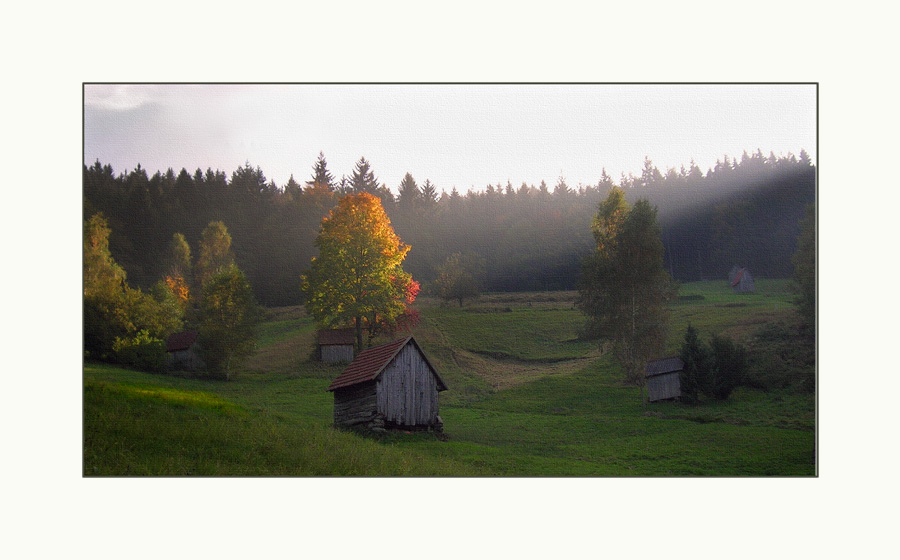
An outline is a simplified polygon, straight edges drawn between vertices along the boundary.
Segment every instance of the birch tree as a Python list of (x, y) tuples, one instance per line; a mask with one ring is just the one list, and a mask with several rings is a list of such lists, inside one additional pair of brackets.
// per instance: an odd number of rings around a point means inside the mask
[(612, 342), (615, 354), (623, 370), (626, 382), (643, 387), (645, 379), (643, 373), (645, 363), (663, 351), (668, 321), (666, 305), (672, 294), (672, 281), (663, 267), (663, 247), (656, 209), (645, 199), (637, 201), (633, 207), (629, 207), (620, 188), (613, 187), (605, 200), (600, 203), (592, 228), (597, 245), (595, 251), (585, 259), (577, 303), (578, 307), (588, 316), (587, 331), (589, 335)]

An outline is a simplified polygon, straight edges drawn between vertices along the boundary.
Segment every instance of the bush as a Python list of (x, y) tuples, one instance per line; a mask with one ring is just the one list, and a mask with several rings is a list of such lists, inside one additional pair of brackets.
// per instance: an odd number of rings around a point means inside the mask
[(706, 391), (708, 384), (707, 379), (709, 371), (709, 352), (705, 345), (699, 340), (696, 329), (689, 325), (687, 329), (680, 353), (680, 357), (685, 366), (680, 374), (681, 400), (690, 404), (698, 403), (700, 394)]
[(113, 353), (117, 362), (141, 370), (155, 372), (159, 372), (163, 370), (165, 359), (165, 350), (163, 341), (153, 337), (146, 329), (140, 331), (132, 338), (116, 338), (113, 344)]
[(681, 348), (680, 357), (684, 363), (684, 368), (680, 375), (681, 399), (686, 402), (692, 404), (699, 402), (700, 395), (716, 400), (725, 400), (741, 382), (747, 370), (748, 356), (746, 349), (738, 345), (728, 338), (714, 335), (709, 346), (700, 341), (696, 330), (689, 325)]
[(733, 390), (740, 384), (747, 369), (748, 357), (746, 349), (734, 343), (731, 339), (714, 335), (711, 340), (710, 346), (712, 359), (710, 392), (712, 397), (717, 400), (724, 400), (728, 398)]

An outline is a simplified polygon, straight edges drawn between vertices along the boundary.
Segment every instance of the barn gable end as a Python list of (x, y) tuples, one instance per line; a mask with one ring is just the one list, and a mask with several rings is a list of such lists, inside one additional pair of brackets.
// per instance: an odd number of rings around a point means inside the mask
[(670, 357), (649, 361), (646, 366), (645, 373), (647, 380), (648, 402), (678, 398), (681, 396), (680, 389), (680, 374), (684, 367), (684, 362), (678, 357)]
[(322, 362), (327, 363), (331, 363), (352, 362), (354, 357), (355, 331), (351, 328), (345, 329), (333, 329), (320, 331), (318, 337), (319, 352)]
[(207, 367), (198, 354), (199, 346), (197, 342), (198, 336), (198, 331), (186, 331), (170, 335), (165, 342), (166, 350), (165, 366), (168, 371), (185, 371), (190, 372), (203, 370)]
[(438, 377), (415, 344), (407, 344), (397, 354), (379, 377), (377, 384), (377, 400), (378, 410), (384, 414), (387, 422), (399, 425), (428, 425), (438, 416)]
[(376, 428), (387, 426), (441, 428), (438, 393), (448, 388), (413, 337), (408, 338), (364, 350), (331, 384), (328, 389), (333, 392), (335, 401), (334, 416), (335, 425), (342, 426), (365, 425)]
[(742, 268), (735, 265), (729, 273), (729, 281), (736, 294), (737, 293), (751, 293), (755, 291), (754, 281), (752, 276), (747, 268)]

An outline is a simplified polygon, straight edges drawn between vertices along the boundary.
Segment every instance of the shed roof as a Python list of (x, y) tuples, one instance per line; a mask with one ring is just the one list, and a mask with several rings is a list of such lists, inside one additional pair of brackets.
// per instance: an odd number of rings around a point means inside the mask
[(741, 281), (745, 273), (747, 273), (747, 269), (746, 268), (742, 268), (735, 274), (734, 278), (731, 283), (732, 287), (734, 287), (738, 285)]
[(172, 352), (181, 351), (189, 349), (196, 341), (198, 335), (197, 331), (190, 330), (170, 335), (166, 340), (166, 352)]
[(447, 386), (413, 337), (412, 336), (370, 348), (361, 352), (354, 360), (330, 385), (327, 390), (331, 391), (369, 381), (375, 381), (384, 370), (404, 347), (410, 343), (414, 345), (438, 381), (438, 391), (446, 390)]
[(683, 361), (678, 356), (674, 356), (648, 361), (645, 370), (646, 377), (651, 377), (664, 374), (682, 371), (684, 367)]
[(318, 340), (319, 345), (351, 345), (355, 344), (355, 329), (351, 328), (346, 328), (342, 329), (335, 329), (323, 330), (319, 332)]

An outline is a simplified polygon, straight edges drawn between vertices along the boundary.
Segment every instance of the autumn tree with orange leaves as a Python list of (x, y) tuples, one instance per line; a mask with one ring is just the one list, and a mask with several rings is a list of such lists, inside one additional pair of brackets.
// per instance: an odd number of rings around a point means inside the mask
[(321, 230), (314, 243), (320, 254), (312, 259), (310, 269), (301, 277), (306, 309), (322, 327), (354, 326), (356, 333), (356, 344), (358, 352), (363, 346), (362, 333), (366, 329), (370, 340), (381, 330), (392, 330), (397, 327), (409, 327), (416, 315), (408, 309), (418, 291), (418, 285), (401, 265), (410, 249), (395, 233), (379, 198), (368, 193), (346, 194), (322, 222)]

